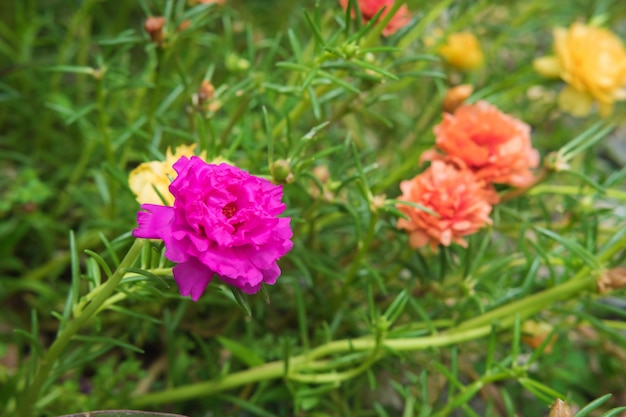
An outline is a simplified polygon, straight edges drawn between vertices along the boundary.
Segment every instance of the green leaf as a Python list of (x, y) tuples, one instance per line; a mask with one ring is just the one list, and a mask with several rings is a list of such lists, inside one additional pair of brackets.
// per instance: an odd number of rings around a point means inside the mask
[(223, 336), (216, 336), (219, 343), (241, 361), (250, 367), (260, 366), (266, 362), (254, 351), (243, 344), (237, 341), (227, 338)]
[[(162, 284), (166, 288), (170, 288), (170, 286), (164, 279), (153, 273), (149, 271), (139, 268), (130, 267), (125, 270), (128, 273), (132, 273), (140, 275), (148, 278)], [(132, 278), (124, 278), (120, 283), (126, 283), (131, 282)]]
[(107, 277), (111, 276), (112, 272), (105, 260), (98, 254), (88, 249), (85, 249), (84, 252), (95, 260), (102, 269)]
[(622, 412), (622, 411), (626, 411), (626, 406), (621, 406), (623, 407), (618, 407), (610, 410), (602, 414), (600, 417), (611, 417), (616, 416)]
[[(578, 411), (573, 417), (585, 417), (588, 415), (607, 401), (612, 397), (612, 394), (607, 394), (593, 401)], [(560, 397), (563, 398), (565, 397)]]
[(544, 228), (539, 226), (535, 226), (535, 229), (546, 236), (556, 241), (561, 244), (568, 249), (573, 253), (579, 256), (588, 266), (594, 270), (600, 270), (601, 266), (595, 257), (590, 253), (582, 246), (573, 240), (567, 239), (561, 236), (556, 233)]
[(93, 343), (101, 343), (107, 345), (112, 345), (124, 348), (141, 354), (145, 353), (144, 350), (133, 345), (125, 342), (123, 342), (118, 339), (108, 337), (98, 336), (92, 336), (76, 335), (71, 338), (77, 340)]
[(128, 417), (187, 417), (187, 416), (176, 414), (147, 411), (123, 410), (102, 410), (98, 411), (93, 411), (82, 413), (68, 415), (58, 416), (61, 417)]
[(317, 42), (322, 46), (325, 46), (326, 44), (321, 34), (320, 30), (315, 23), (308, 12), (305, 9), (304, 14), (309, 25)]
[(85, 66), (61, 65), (52, 65), (40, 69), (43, 71), (58, 72), (80, 74), (93, 75), (94, 71), (93, 67)]
[(526, 377), (518, 378), (518, 382), (528, 390), (548, 404), (552, 403), (554, 400), (554, 398), (566, 398), (563, 394), (539, 382), (532, 379)]
[(377, 66), (361, 60), (356, 59), (352, 59), (351, 62), (355, 63), (358, 66), (365, 69), (373, 71), (386, 77), (393, 80), (398, 80), (399, 78), (395, 75), (392, 73)]
[(230, 286), (230, 288), (235, 301), (244, 311), (248, 317), (252, 317), (251, 309), (248, 302), (246, 297), (239, 288)]

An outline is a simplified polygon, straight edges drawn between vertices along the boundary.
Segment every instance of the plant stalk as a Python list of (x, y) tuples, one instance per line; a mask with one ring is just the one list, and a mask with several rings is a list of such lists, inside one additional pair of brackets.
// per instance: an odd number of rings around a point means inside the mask
[(18, 397), (18, 415), (22, 417), (35, 416), (34, 409), (42, 387), (48, 379), (55, 364), (64, 349), (79, 331), (97, 312), (102, 304), (104, 304), (115, 291), (119, 283), (124, 276), (127, 268), (133, 264), (141, 252), (145, 240), (137, 239), (133, 244), (117, 269), (99, 291), (99, 293), (85, 309), (66, 326), (49, 348), (40, 362), (32, 383), (25, 387), (23, 394)]

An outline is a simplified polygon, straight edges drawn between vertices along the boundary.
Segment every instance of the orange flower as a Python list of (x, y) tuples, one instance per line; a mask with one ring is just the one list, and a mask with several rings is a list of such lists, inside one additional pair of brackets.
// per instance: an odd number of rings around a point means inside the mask
[(484, 55), (480, 44), (474, 34), (467, 32), (454, 33), (449, 35), (445, 44), (440, 47), (438, 51), (445, 61), (452, 66), (461, 70), (473, 70), (481, 66), (484, 60)]
[[(539, 154), (532, 146), (530, 136), (530, 127), (521, 121), (500, 111), (486, 102), (481, 101), (473, 105), (463, 105), (452, 114), (444, 113), (443, 120), (435, 129), (436, 145), (451, 160), (472, 170), (477, 178), (488, 183), (501, 183), (519, 187), (529, 186), (534, 178), (530, 169), (539, 166)], [(422, 160), (442, 159), (446, 157), (432, 150), (423, 153)]]
[(489, 217), (492, 207), (488, 201), (491, 197), (493, 190), (475, 177), (471, 171), (435, 159), (427, 170), (410, 180), (402, 181), (400, 185), (403, 194), (398, 200), (419, 204), (433, 211), (435, 215), (406, 204), (399, 204), (398, 209), (408, 216), (409, 220), (402, 218), (398, 219), (397, 227), (408, 231), (410, 245), (414, 248), (424, 247), (428, 243), (433, 250), (440, 244), (447, 246), (454, 242), (464, 247), (468, 246), (463, 237), (474, 233), (486, 225), (492, 223)]
[(606, 116), (611, 113), (615, 101), (626, 99), (626, 51), (620, 39), (608, 30), (578, 23), (574, 23), (569, 29), (561, 28), (554, 29), (554, 44), (555, 56), (548, 56), (536, 59), (533, 64), (536, 71), (546, 77), (559, 77), (569, 85), (559, 93), (558, 102), (560, 108), (576, 116), (584, 116), (589, 113), (594, 100), (598, 101), (601, 116)]
[[(364, 23), (370, 20), (385, 6), (385, 11), (381, 14), (380, 18), (383, 18), (388, 12), (394, 4), (394, 0), (357, 0)], [(410, 13), (406, 5), (402, 5), (385, 28), (382, 33), (385, 36), (389, 36), (393, 34), (401, 28), (407, 25), (411, 19)], [(350, 0), (338, 0), (343, 9), (346, 10)]]

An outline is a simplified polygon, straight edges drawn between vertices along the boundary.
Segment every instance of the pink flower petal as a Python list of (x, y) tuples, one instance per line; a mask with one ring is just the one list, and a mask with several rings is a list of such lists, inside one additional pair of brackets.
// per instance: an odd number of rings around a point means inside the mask
[(180, 294), (184, 296), (191, 296), (193, 301), (197, 301), (204, 292), (207, 286), (215, 273), (204, 265), (192, 257), (189, 261), (183, 262), (176, 265), (173, 269), (174, 278), (179, 287)]
[(165, 257), (180, 264), (174, 268), (175, 278), (183, 295), (190, 295), (196, 301), (208, 284), (214, 272), (223, 282), (237, 287), (247, 293), (256, 293), (264, 283), (273, 285), (281, 272), (276, 262), (292, 248), (290, 218), (277, 218), (286, 209), (282, 199), (282, 187), (226, 164), (212, 165), (195, 156), (190, 158), (181, 157), (173, 166), (178, 175), (168, 188), (174, 197), (173, 208), (146, 204), (138, 215), (139, 227), (132, 233), (137, 237), (162, 239), (166, 247)]
[(164, 237), (168, 235), (170, 226), (173, 219), (173, 209), (169, 207), (151, 204), (141, 204), (141, 209), (146, 211), (139, 211), (137, 215), (137, 220), (139, 227), (133, 230), (132, 235), (137, 238), (154, 239), (164, 239)]

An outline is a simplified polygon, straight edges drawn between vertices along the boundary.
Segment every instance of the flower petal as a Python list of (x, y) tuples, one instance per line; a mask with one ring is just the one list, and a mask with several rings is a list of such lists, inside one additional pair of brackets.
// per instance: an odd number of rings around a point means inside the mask
[(589, 114), (593, 103), (593, 97), (586, 93), (577, 90), (571, 86), (567, 86), (558, 94), (557, 102), (560, 109), (573, 115), (579, 117), (583, 117)]
[(237, 287), (248, 293), (256, 293), (263, 284), (274, 284), (281, 271), (276, 262), (292, 248), (290, 218), (277, 218), (284, 210), (286, 205), (282, 201), (282, 187), (226, 164), (209, 164), (195, 156), (183, 156), (172, 165), (177, 175), (168, 188), (174, 197), (173, 208), (154, 205), (144, 205), (138, 216), (139, 227), (133, 232), (136, 237), (163, 239), (166, 249), (164, 257), (179, 264), (174, 268), (174, 275), (183, 295), (190, 295), (196, 301), (214, 274), (226, 283)]
[(139, 227), (133, 230), (132, 235), (137, 238), (154, 239), (160, 239), (164, 240), (170, 233), (170, 229), (174, 214), (172, 207), (163, 206), (151, 204), (142, 204), (141, 209), (145, 211), (139, 211), (137, 215), (137, 220)]
[(174, 278), (179, 287), (180, 293), (183, 296), (190, 296), (193, 301), (197, 301), (204, 292), (211, 280), (214, 274), (215, 273), (203, 264), (194, 258), (190, 258), (188, 261), (177, 264), (173, 269)]
[(556, 56), (546, 56), (544, 57), (538, 58), (533, 61), (533, 66), (534, 70), (544, 77), (551, 78), (556, 78), (560, 77), (561, 72), (562, 68), (558, 59)]

